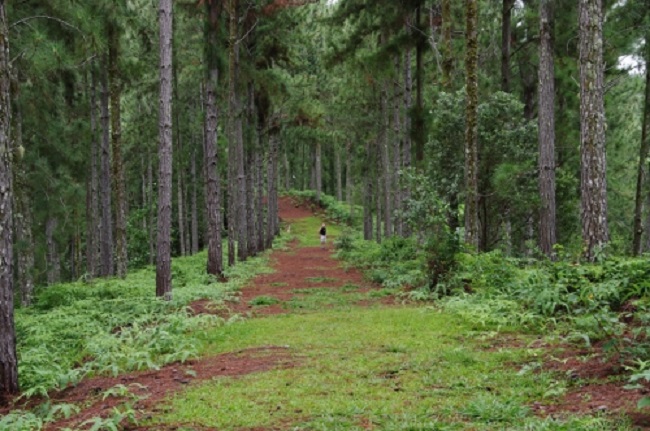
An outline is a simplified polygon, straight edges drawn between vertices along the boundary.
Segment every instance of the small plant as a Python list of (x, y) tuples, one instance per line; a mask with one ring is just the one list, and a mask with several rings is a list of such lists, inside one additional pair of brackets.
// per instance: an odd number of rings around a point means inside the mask
[(269, 296), (259, 296), (249, 301), (249, 304), (253, 306), (267, 306), (279, 303), (280, 302), (277, 298)]

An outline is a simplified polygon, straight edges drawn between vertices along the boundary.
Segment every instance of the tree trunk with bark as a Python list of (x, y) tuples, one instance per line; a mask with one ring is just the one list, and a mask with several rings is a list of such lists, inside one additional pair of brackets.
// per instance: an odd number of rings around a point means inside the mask
[(172, 0), (160, 0), (159, 7), (159, 19), (160, 37), (159, 41), (160, 57), (160, 93), (159, 116), (159, 151), (158, 225), (156, 269), (156, 296), (171, 301), (172, 293), (171, 260), (172, 190), (173, 186), (172, 179), (173, 162), (172, 133), (172, 25), (173, 18)]
[(334, 148), (335, 154), (335, 158), (336, 192), (336, 198), (340, 203), (343, 199), (343, 194), (342, 169), (341, 152), (339, 146), (335, 144)]
[(580, 104), (581, 126), (580, 130), (581, 144), (581, 209), (582, 237), (584, 245), (584, 257), (589, 261), (595, 261), (599, 250), (607, 244), (609, 237), (607, 218), (607, 198), (605, 132), (603, 48), (602, 24), (603, 20), (601, 0), (579, 0), (580, 66)]
[(539, 87), (539, 185), (541, 201), (539, 230), (540, 236), (540, 250), (549, 257), (554, 257), (553, 247), (556, 242), (556, 211), (555, 188), (555, 125), (554, 106), (555, 102), (553, 40), (553, 21), (554, 7), (553, 0), (541, 0), (540, 7), (540, 42)]
[(502, 5), (502, 24), (501, 31), (502, 29), (501, 42), (501, 91), (509, 93), (510, 91), (510, 62), (511, 40), (511, 14), (515, 1), (516, 0), (503, 0)]
[(192, 193), (191, 196), (191, 246), (190, 250), (192, 255), (198, 253), (199, 249), (199, 237), (198, 214), (198, 202), (197, 198), (198, 192), (198, 180), (196, 166), (196, 153), (194, 150), (192, 154), (191, 165)]
[(12, 177), (12, 152), (10, 136), (11, 118), (10, 83), (9, 63), (10, 59), (8, 40), (8, 25), (5, 7), (5, 0), (0, 0), (0, 405), (5, 395), (15, 394), (19, 392), (17, 369), (16, 342), (14, 320), (13, 278)]
[(315, 170), (314, 169), (315, 174), (316, 196), (317, 202), (319, 203), (321, 202), (322, 182), (322, 174), (321, 151), (321, 144), (319, 140), (316, 144), (314, 156), (315, 156), (314, 160)]
[(218, 49), (219, 43), (218, 39), (219, 7), (216, 2), (206, 2), (206, 13), (205, 34), (207, 71), (205, 90), (204, 160), (205, 194), (207, 225), (207, 272), (220, 278), (223, 277), (222, 220), (221, 185), (218, 166), (218, 103), (217, 98), (219, 69)]
[(478, 9), (477, 0), (466, 0), (466, 38), (467, 42), (466, 65), (466, 90), (467, 94), (466, 111), (465, 156), (465, 192), (466, 196), (465, 209), (465, 241), (473, 250), (478, 250), (479, 240), (478, 187), (478, 85), (477, 67), (478, 63), (478, 37), (477, 33), (478, 15)]
[[(176, 165), (177, 223), (178, 228), (180, 255), (185, 257), (188, 253), (186, 235), (186, 226), (184, 190), (184, 170), (182, 160), (183, 149), (182, 146), (181, 120), (180, 115), (181, 107), (179, 106), (174, 111), (176, 139), (176, 158), (175, 156)], [(177, 68), (175, 67), (173, 71), (173, 96), (176, 101), (180, 100), (178, 94), (178, 83)]]
[(393, 223), (396, 236), (403, 236), (403, 222), (401, 217), (402, 205), (402, 196), (399, 183), (400, 175), (400, 171), (402, 167), (402, 139), (403, 139), (401, 127), (401, 90), (399, 82), (399, 77), (401, 73), (401, 63), (399, 55), (394, 55), (394, 65), (395, 77), (393, 80), (393, 93), (392, 97), (393, 101), (393, 159), (391, 189), (394, 197), (394, 208), (397, 212), (392, 216), (394, 219)]
[(111, 193), (110, 146), (109, 109), (109, 96), (106, 72), (101, 73), (101, 82), (102, 86), (100, 98), (102, 134), (100, 161), (100, 177), (101, 215), (100, 240), (101, 270), (100, 275), (106, 277), (114, 275), (113, 244), (113, 235)]
[(110, 87), (112, 156), (113, 191), (115, 210), (115, 246), (117, 275), (122, 278), (126, 276), (128, 260), (127, 253), (126, 218), (126, 199), (124, 170), (122, 158), (121, 125), (121, 73), (119, 65), (120, 49), (120, 37), (119, 30), (114, 22), (109, 21), (108, 26), (109, 60), (109, 68), (108, 68)]
[[(647, 173), (647, 162), (650, 146), (650, 28), (647, 28), (645, 38), (645, 94), (642, 125), (642, 135), (641, 139), (639, 163), (637, 173), (637, 181), (635, 199), (635, 204), (633, 234), (633, 253), (636, 257), (643, 252), (642, 247), (643, 225), (642, 227), (644, 193), (643, 188), (646, 183)], [(650, 11), (646, 11), (646, 19), (650, 15)]]
[(58, 283), (60, 280), (60, 260), (57, 242), (55, 238), (55, 234), (58, 226), (58, 219), (54, 216), (50, 216), (46, 221), (46, 242), (47, 284), (52, 285)]
[(97, 104), (96, 97), (97, 91), (95, 66), (93, 61), (91, 64), (90, 101), (90, 172), (88, 184), (88, 199), (89, 206), (88, 211), (87, 234), (87, 248), (86, 252), (87, 260), (87, 272), (90, 277), (96, 277), (99, 273), (100, 262), (99, 245), (100, 240), (99, 231), (100, 222), (99, 201), (98, 145), (97, 126)]
[(378, 194), (383, 198), (382, 208), (383, 206), (383, 217), (384, 237), (389, 239), (392, 235), (392, 193), (391, 186), (392, 182), (390, 152), (390, 118), (388, 80), (386, 77), (382, 83), (380, 107), (381, 105), (381, 127), (379, 133), (381, 137), (378, 141), (378, 148), (381, 160), (381, 172), (382, 182), (381, 187), (382, 193)]
[(269, 132), (269, 150), (267, 172), (267, 186), (268, 190), (267, 195), (268, 204), (267, 219), (267, 235), (266, 240), (267, 244), (267, 248), (272, 248), (272, 243), (278, 229), (278, 213), (277, 190), (277, 164), (279, 131), (276, 124), (271, 124)]
[(345, 147), (345, 152), (346, 156), (345, 161), (345, 182), (346, 202), (348, 205), (352, 205), (352, 199), (353, 185), (351, 168), (351, 164), (352, 154), (351, 156), (352, 145), (350, 141), (347, 141)]

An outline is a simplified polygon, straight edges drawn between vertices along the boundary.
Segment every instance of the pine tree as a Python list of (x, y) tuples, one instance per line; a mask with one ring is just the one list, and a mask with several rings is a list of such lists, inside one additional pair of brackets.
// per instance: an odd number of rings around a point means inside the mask
[(19, 389), (18, 383), (16, 345), (13, 308), (14, 304), (13, 295), (13, 252), (12, 169), (12, 148), (10, 134), (11, 116), (9, 54), (9, 39), (5, 0), (0, 0), (0, 404), (4, 395), (17, 393)]
[(466, 58), (466, 90), (467, 94), (466, 109), (465, 163), (465, 242), (471, 247), (477, 250), (479, 242), (478, 207), (478, 89), (477, 65), (478, 61), (478, 37), (477, 33), (478, 19), (478, 9), (477, 0), (466, 0), (466, 43), (467, 47)]
[(584, 255), (587, 260), (595, 261), (599, 249), (606, 245), (609, 239), (607, 216), (607, 192), (605, 142), (604, 83), (603, 70), (603, 41), (602, 30), (603, 20), (601, 0), (579, 0), (579, 24), (580, 46), (579, 58), (580, 70), (580, 112), (581, 170), (581, 206), (582, 238), (584, 245)]
[(556, 211), (555, 192), (555, 124), (554, 105), (555, 99), (553, 41), (553, 28), (554, 0), (541, 0), (540, 5), (540, 54), (539, 77), (539, 183), (541, 201), (540, 216), (540, 248), (544, 254), (550, 257), (554, 254), (553, 247), (556, 242), (556, 234), (555, 215)]
[(172, 197), (172, 59), (172, 0), (160, 0), (159, 7), (160, 15), (160, 78), (159, 151), (159, 186), (158, 209), (158, 226), (156, 272), (156, 296), (171, 300), (172, 285), (171, 270), (171, 237)]

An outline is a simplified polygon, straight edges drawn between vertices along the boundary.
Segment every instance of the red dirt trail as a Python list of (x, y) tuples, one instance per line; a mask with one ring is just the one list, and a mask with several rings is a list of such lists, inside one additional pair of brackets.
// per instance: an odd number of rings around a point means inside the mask
[[(158, 405), (164, 398), (190, 384), (220, 376), (238, 376), (280, 368), (294, 367), (300, 361), (287, 348), (278, 346), (266, 346), (188, 361), (183, 364), (174, 363), (157, 370), (130, 373), (114, 377), (100, 377), (85, 379), (77, 385), (49, 395), (53, 404), (72, 403), (85, 406), (81, 412), (68, 419), (48, 424), (44, 431), (53, 431), (68, 427), (75, 429), (89, 429), (91, 424), (81, 425), (85, 421), (98, 417), (109, 417), (115, 407), (124, 403), (125, 398), (115, 397), (102, 398), (103, 393), (114, 386), (121, 384), (129, 387), (131, 393), (141, 398), (133, 404), (141, 420), (156, 414)], [(260, 307), (249, 304), (252, 299), (262, 296), (275, 298), (280, 301), (286, 301), (297, 295), (294, 289), (325, 288), (335, 288), (352, 284), (360, 287), (357, 291), (366, 291), (374, 286), (364, 280), (360, 270), (340, 268), (339, 262), (332, 258), (332, 240), (328, 238), (328, 248), (314, 247), (300, 247), (296, 241), (290, 243), (286, 250), (274, 250), (271, 255), (271, 263), (274, 273), (260, 275), (242, 289), (236, 302), (230, 302), (217, 306), (206, 300), (197, 301), (190, 305), (196, 314), (207, 313), (229, 316), (239, 314), (254, 317), (287, 312), (281, 303)], [(314, 215), (310, 210), (295, 203), (290, 198), (281, 198), (279, 202), (279, 214), (282, 221), (287, 222)], [(164, 431), (166, 428), (124, 425), (126, 430), (150, 430)], [(20, 402), (13, 407), (19, 408)], [(381, 302), (388, 302), (385, 297)]]

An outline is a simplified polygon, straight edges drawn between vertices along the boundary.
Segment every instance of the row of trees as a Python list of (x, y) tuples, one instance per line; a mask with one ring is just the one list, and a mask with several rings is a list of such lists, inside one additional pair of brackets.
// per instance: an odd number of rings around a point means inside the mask
[(14, 391), (15, 353), (11, 327), (14, 289), (23, 307), (32, 303), (35, 287), (82, 278), (124, 276), (130, 268), (156, 263), (158, 296), (171, 297), (170, 257), (192, 254), (207, 248), (206, 272), (222, 278), (225, 263), (232, 265), (269, 247), (278, 230), (277, 189), (309, 188), (364, 207), (364, 237), (375, 240), (414, 235), (432, 250), (463, 237), (468, 246), (482, 252), (499, 248), (512, 255), (553, 255), (557, 243), (576, 249), (589, 260), (595, 260), (606, 243), (615, 252), (638, 253), (648, 249), (647, 165), (650, 117), (649, 68), (643, 77), (615, 67), (621, 57), (639, 54), (650, 60), (648, 0), (601, 3), (597, 0), (465, 0), (351, 0), (320, 2), (301, 0), (188, 0), (174, 1), (131, 0), (87, 2), (63, 0), (7, 4), (2, 0), (0, 153), (3, 163), (0, 179), (1, 243), (1, 392)]

